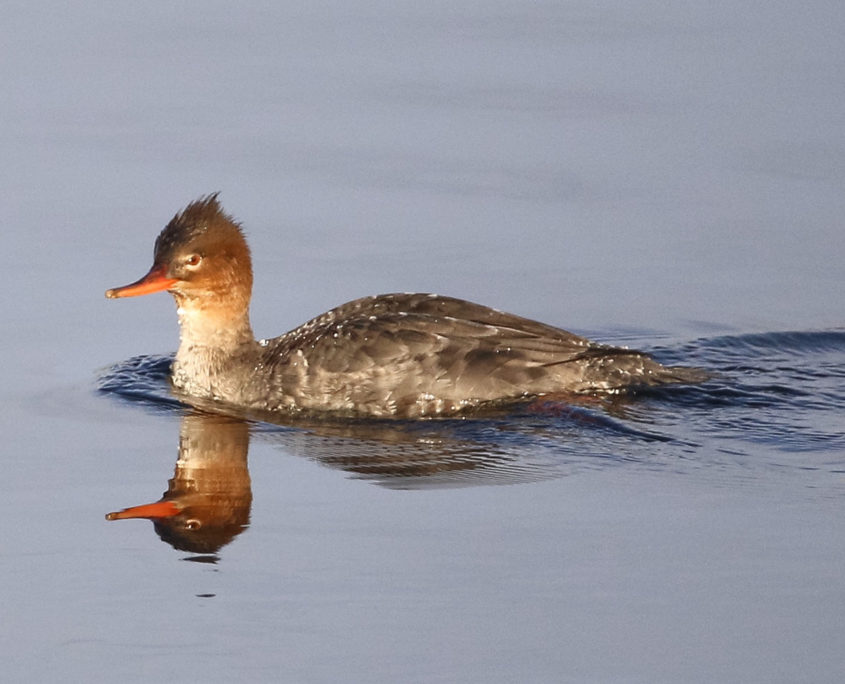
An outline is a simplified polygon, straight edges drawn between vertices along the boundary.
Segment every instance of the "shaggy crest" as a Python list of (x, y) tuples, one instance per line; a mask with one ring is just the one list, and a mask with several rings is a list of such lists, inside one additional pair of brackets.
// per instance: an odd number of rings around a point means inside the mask
[(225, 213), (218, 201), (219, 191), (200, 198), (191, 203), (183, 210), (175, 215), (162, 231), (156, 240), (154, 248), (155, 260), (159, 261), (171, 253), (177, 244), (184, 244), (209, 233), (237, 231), (241, 238), (245, 239), (241, 226), (231, 215)]

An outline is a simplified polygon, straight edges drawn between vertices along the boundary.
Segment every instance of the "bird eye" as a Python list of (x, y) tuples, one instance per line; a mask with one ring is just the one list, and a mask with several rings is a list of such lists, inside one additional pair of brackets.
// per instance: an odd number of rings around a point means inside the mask
[(184, 261), (185, 266), (192, 267), (196, 267), (200, 264), (202, 260), (202, 256), (195, 253), (188, 256)]
[(194, 519), (190, 519), (185, 521), (185, 525), (186, 529), (191, 530), (198, 530), (202, 525), (201, 521)]

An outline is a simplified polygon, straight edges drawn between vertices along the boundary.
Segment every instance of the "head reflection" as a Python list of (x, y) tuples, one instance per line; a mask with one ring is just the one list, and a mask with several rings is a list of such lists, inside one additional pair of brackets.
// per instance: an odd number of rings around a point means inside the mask
[[(324, 421), (304, 419), (273, 425), (257, 416), (234, 417), (196, 411), (183, 416), (180, 430), (179, 453), (173, 477), (161, 500), (107, 514), (107, 520), (142, 518), (151, 520), (159, 537), (178, 550), (200, 555), (190, 560), (217, 561), (217, 553), (249, 525), (252, 496), (247, 461), (251, 426), (263, 441), (323, 465), (347, 471), (351, 476), (394, 489), (432, 489), (517, 484), (562, 477), (581, 467), (581, 461), (593, 461), (589, 454), (579, 457), (580, 448), (563, 457), (561, 447), (572, 433), (563, 428), (574, 423), (597, 423), (596, 415), (568, 408), (562, 423), (559, 409), (542, 421), (534, 413), (531, 423), (493, 415), (472, 420), (416, 421)], [(611, 426), (600, 422), (599, 429)]]
[(184, 416), (181, 422), (178, 456), (173, 477), (168, 481), (168, 488), (159, 501), (107, 514), (107, 520), (143, 518), (152, 520), (156, 532), (160, 538), (178, 550), (207, 555), (215, 554), (245, 529), (249, 522), (252, 494), (247, 462), (249, 435), (247, 424), (243, 421), (226, 417), (195, 413)]

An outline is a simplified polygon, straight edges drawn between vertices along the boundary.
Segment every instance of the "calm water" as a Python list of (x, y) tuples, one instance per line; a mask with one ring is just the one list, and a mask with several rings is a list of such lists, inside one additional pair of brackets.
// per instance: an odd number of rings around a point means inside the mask
[[(845, 266), (845, 137), (842, 129), (845, 12), (839, 3), (557, 3), (323, 3), (316, 5), (187, 3), (99, 6), (82, 2), (47, 8), (9, 2), (0, 28), (4, 97), (0, 107), (5, 218), (2, 315), (6, 328), (0, 416), (5, 442), (0, 499), (0, 649), (4, 681), (570, 682), (840, 682), (845, 671)], [(213, 190), (244, 224), (256, 257), (254, 328), (270, 337), (354, 296), (399, 290), (440, 291), (537, 318), (599, 340), (644, 349), (666, 362), (705, 366), (716, 373), (709, 383), (565, 405), (543, 404), (463, 421), (278, 424), (181, 405), (169, 392), (166, 369), (177, 337), (168, 296), (109, 302), (102, 293), (147, 271), (156, 232), (187, 201)], [(141, 520), (105, 520), (105, 514), (163, 498), (191, 504), (170, 526)]]

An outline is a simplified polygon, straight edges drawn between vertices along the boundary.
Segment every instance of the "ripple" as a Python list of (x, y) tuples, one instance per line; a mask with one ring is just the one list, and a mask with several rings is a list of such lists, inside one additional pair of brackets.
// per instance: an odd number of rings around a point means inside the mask
[(172, 394), (169, 383), (170, 371), (174, 355), (144, 355), (130, 358), (105, 369), (97, 379), (96, 387), (99, 392), (115, 395), (119, 398), (133, 402), (137, 402), (161, 409), (171, 409), (184, 406)]
[[(646, 388), (618, 397), (587, 397), (575, 404), (539, 401), (497, 414), (423, 421), (298, 419), (286, 416), (236, 414), (249, 422), (252, 435), (310, 459), (391, 488), (453, 487), (486, 484), (513, 484), (571, 475), (584, 471), (626, 466), (690, 475), (717, 474), (720, 479), (763, 480), (771, 476), (812, 477), (842, 489), (845, 457), (845, 330), (793, 331), (703, 338), (674, 347), (656, 347), (651, 350), (663, 362), (702, 366), (714, 372), (714, 378), (700, 385)], [(168, 379), (172, 356), (145, 356), (129, 359), (106, 370), (98, 380), (98, 391), (159, 411), (183, 412), (187, 406), (172, 394)], [(195, 409), (221, 413), (222, 405), (193, 401)]]

